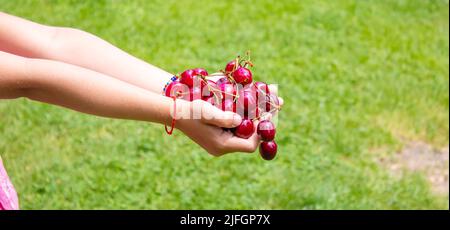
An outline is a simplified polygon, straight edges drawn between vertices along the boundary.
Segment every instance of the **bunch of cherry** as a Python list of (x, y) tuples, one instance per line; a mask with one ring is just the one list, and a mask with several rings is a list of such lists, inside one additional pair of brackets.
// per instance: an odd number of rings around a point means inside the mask
[[(277, 150), (277, 145), (274, 140), (276, 132), (274, 124), (266, 118), (274, 115), (280, 108), (278, 98), (275, 94), (271, 94), (268, 85), (263, 82), (253, 82), (253, 78), (252, 73), (249, 68), (253, 66), (249, 57), (240, 59), (239, 55), (235, 60), (229, 62), (224, 69), (217, 73), (209, 75), (207, 71), (202, 68), (190, 69), (183, 72), (179, 75), (177, 79), (170, 83), (165, 90), (165, 95), (169, 97), (175, 97), (186, 100), (191, 101), (199, 99), (206, 101), (224, 111), (231, 111), (240, 115), (243, 119), (240, 125), (232, 129), (226, 129), (241, 138), (248, 138), (253, 135), (255, 128), (254, 121), (258, 120), (260, 121), (257, 127), (257, 133), (260, 137), (262, 141), (259, 150), (263, 159), (267, 160), (271, 160), (275, 157)], [(214, 81), (210, 77), (221, 76), (218, 80)]]

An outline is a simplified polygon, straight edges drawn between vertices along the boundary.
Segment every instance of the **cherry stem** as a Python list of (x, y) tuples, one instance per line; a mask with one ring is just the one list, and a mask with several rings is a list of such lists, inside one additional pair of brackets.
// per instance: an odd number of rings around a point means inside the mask
[(213, 73), (209, 75), (208, 76), (208, 77), (221, 76), (225, 74), (222, 72), (215, 72), (217, 73)]
[[(276, 108), (274, 109), (273, 109), (267, 112), (265, 112), (265, 114), (270, 113), (277, 111), (280, 111)], [(252, 119), (251, 120), (253, 121), (258, 120), (262, 117), (264, 116), (261, 115)]]

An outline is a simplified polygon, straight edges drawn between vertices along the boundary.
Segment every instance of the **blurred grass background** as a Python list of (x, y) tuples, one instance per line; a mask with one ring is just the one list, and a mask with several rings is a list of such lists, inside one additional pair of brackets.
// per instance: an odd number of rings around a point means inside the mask
[(256, 78), (279, 84), (280, 95), (285, 98), (285, 106), (279, 118), (277, 139), (280, 151), (275, 161), (265, 162), (256, 154), (233, 154), (214, 159), (178, 132), (172, 137), (164, 135), (163, 126), (146, 123), (98, 118), (23, 99), (0, 102), (0, 154), (19, 194), (22, 209), (448, 209), (448, 194), (434, 194), (424, 174), (409, 171), (401, 177), (393, 176), (379, 159), (394, 156), (409, 141), (422, 141), (438, 149), (449, 145), (449, 5), (448, 0), (285, 1), (182, 1), (168, 0), (146, 1), (62, 1), (0, 0), (0, 10), (38, 22), (57, 26), (74, 27), (93, 33), (130, 53), (171, 72), (179, 72), (187, 68), (202, 66), (210, 70), (217, 70), (236, 55), (251, 49), (255, 65), (254, 74)]

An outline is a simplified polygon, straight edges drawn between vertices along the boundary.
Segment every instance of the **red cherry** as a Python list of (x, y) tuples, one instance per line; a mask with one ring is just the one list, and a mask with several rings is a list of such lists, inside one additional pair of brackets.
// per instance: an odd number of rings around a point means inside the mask
[(165, 92), (165, 96), (170, 97), (171, 95), (170, 96), (172, 88), (176, 83), (179, 83), (179, 81), (177, 78), (176, 80), (171, 82), (166, 88)]
[(254, 132), (254, 125), (252, 121), (248, 119), (243, 119), (240, 125), (235, 128), (234, 133), (237, 137), (248, 139)]
[(273, 114), (277, 111), (277, 109), (279, 106), (279, 100), (277, 96), (273, 94), (269, 94), (271, 95), (268, 95), (268, 102), (266, 104), (266, 112), (270, 112), (269, 111)]
[(252, 74), (250, 70), (244, 67), (239, 67), (237, 70), (232, 73), (232, 75), (236, 83), (244, 85), (248, 84), (252, 82)]
[(265, 109), (267, 109), (267, 105), (271, 106), (267, 103), (271, 100), (270, 99), (268, 95), (263, 96), (259, 95), (258, 96), (258, 107), (262, 110), (260, 111), (267, 112), (269, 111)]
[(215, 82), (211, 80), (206, 80), (206, 83), (212, 86), (217, 87), (216, 82)]
[[(194, 87), (190, 88), (189, 92), (189, 97), (188, 99), (191, 101), (199, 99), (201, 99), (202, 92), (200, 88), (201, 87)], [(187, 100), (187, 98), (185, 98), (183, 99)]]
[(229, 77), (223, 77), (221, 78), (216, 81), (216, 85), (219, 86), (223, 84), (231, 83), (229, 79), (227, 78)]
[(273, 124), (273, 123), (268, 120), (262, 120), (258, 125), (257, 129), (257, 133), (261, 138), (264, 141), (270, 141), (274, 139), (276, 132), (276, 130)]
[(269, 88), (267, 84), (263, 82), (255, 82), (253, 85), (253, 86), (255, 89), (257, 93), (257, 95), (266, 95), (270, 93)]
[(243, 90), (256, 93), (256, 89), (254, 88), (253, 83), (251, 83), (244, 85), (240, 84), (236, 84), (236, 87), (238, 90), (239, 91)]
[(265, 141), (260, 144), (259, 151), (262, 158), (266, 160), (271, 160), (276, 156), (277, 150), (277, 145), (275, 141), (269, 141), (267, 142)]
[(258, 107), (259, 108), (263, 111), (266, 112), (266, 108), (268, 104), (267, 102), (271, 99), (267, 96), (270, 94), (269, 88), (267, 84), (263, 82), (255, 82), (253, 85), (253, 87), (256, 91), (256, 95)]
[(273, 115), (277, 110), (277, 109), (279, 106), (279, 101), (277, 96), (273, 94), (269, 94), (262, 97), (259, 94), (258, 101), (258, 107), (264, 112), (268, 112), (270, 111)]
[(232, 60), (234, 61), (231, 61), (226, 65), (225, 70), (226, 73), (232, 73), (234, 70), (238, 69), (236, 67), (236, 60)]
[(204, 76), (208, 76), (208, 73), (205, 69), (201, 68), (195, 68), (197, 69), (193, 69), (194, 73), (195, 76), (199, 76), (197, 75)]
[(236, 105), (233, 100), (234, 99), (225, 99), (224, 101), (223, 99), (222, 105), (222, 109), (223, 111), (227, 111), (236, 112)]
[(256, 103), (257, 105), (256, 96), (256, 92), (252, 90), (249, 90), (252, 88), (247, 88), (249, 89), (244, 89), (240, 91), (238, 100), (237, 101), (237, 113), (242, 116), (252, 119), (256, 117)]
[(177, 81), (175, 81), (171, 83), (166, 90), (166, 91), (165, 95), (169, 97), (175, 96), (178, 98), (184, 98), (186, 94), (187, 95), (189, 94), (190, 90), (187, 85), (184, 84)]
[(213, 96), (211, 97), (203, 97), (202, 100), (207, 102), (214, 106), (215, 106), (216, 102), (214, 97)]
[(202, 77), (197, 77), (195, 74), (193, 78), (192, 77), (193, 83), (192, 87), (191, 85), (190, 88), (195, 87), (202, 87), (202, 89), (205, 85), (206, 87), (207, 81), (201, 78)]
[[(215, 82), (210, 80), (206, 80), (206, 82), (204, 81), (203, 80), (201, 85), (202, 89), (202, 97), (210, 97), (214, 95), (213, 88), (218, 89), (218, 88)], [(210, 89), (211, 87), (211, 91)]]
[(234, 85), (230, 83), (226, 83), (219, 86), (219, 88), (222, 92), (223, 99), (234, 99), (234, 98), (236, 95), (236, 90), (235, 85)]
[(188, 86), (188, 87), (192, 87), (193, 85), (195, 73), (194, 70), (188, 69), (190, 70), (187, 70), (182, 73), (181, 72), (180, 82)]

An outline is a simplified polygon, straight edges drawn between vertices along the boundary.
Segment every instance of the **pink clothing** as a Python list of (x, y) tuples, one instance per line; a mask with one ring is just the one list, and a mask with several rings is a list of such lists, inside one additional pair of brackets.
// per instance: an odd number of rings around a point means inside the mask
[(18, 199), (17, 194), (9, 178), (3, 165), (3, 163), (1, 157), (0, 158), (0, 210), (18, 210), (19, 208)]

